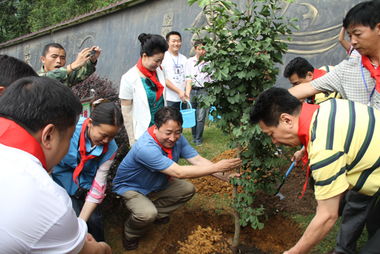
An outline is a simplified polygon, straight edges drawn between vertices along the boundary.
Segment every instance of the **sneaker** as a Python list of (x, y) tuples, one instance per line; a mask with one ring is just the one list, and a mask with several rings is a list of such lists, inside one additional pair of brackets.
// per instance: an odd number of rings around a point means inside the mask
[(124, 236), (123, 239), (123, 246), (125, 250), (134, 250), (138, 248), (139, 238), (128, 238)]
[(155, 224), (156, 224), (160, 225), (169, 223), (170, 219), (170, 217), (168, 216), (166, 217), (160, 218), (155, 220), (154, 223)]
[(202, 146), (202, 142), (200, 141), (195, 141), (194, 144), (195, 142), (195, 146)]

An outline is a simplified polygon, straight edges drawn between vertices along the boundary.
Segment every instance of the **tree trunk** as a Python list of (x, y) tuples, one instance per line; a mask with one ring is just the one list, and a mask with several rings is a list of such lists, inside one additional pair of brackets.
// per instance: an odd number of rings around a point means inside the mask
[[(240, 224), (240, 216), (238, 211), (235, 207), (233, 210), (234, 224), (235, 225), (234, 234), (231, 247), (234, 254), (240, 253), (239, 252), (238, 248), (240, 241), (240, 233), (241, 229)], [(238, 190), (238, 185), (236, 184), (234, 184), (233, 188), (233, 192), (232, 194), (233, 200), (236, 200), (236, 198)], [(241, 152), (242, 150), (241, 146), (238, 146), (238, 156), (240, 157)], [(240, 173), (240, 168), (237, 168), (235, 172)]]

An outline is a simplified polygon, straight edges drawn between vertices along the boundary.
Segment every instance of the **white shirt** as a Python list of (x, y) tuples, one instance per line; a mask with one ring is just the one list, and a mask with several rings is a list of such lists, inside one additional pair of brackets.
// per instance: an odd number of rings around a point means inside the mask
[[(185, 91), (185, 85), (186, 87), (185, 78), (185, 64), (187, 60), (187, 58), (183, 55), (179, 53), (177, 57), (173, 55), (168, 51), (166, 51), (164, 57), (164, 59), (162, 63), (162, 67), (164, 68), (166, 78), (172, 82), (176, 87), (184, 91)], [(171, 89), (167, 89), (166, 96), (167, 101), (177, 102), (181, 101), (181, 100), (177, 93)]]
[[(120, 84), (119, 99), (132, 100), (133, 110), (132, 108), (133, 122), (133, 126), (134, 136), (136, 140), (147, 130), (152, 117), (150, 113), (149, 105), (146, 92), (140, 76), (138, 68), (135, 66), (122, 76)], [(166, 95), (167, 90), (165, 84), (165, 76), (163, 72), (160, 67), (156, 70), (159, 82), (164, 86), (164, 90), (163, 94), (166, 105)]]
[(332, 70), (321, 77), (312, 81), (311, 84), (315, 89), (322, 91), (335, 92), (335, 91), (342, 95), (342, 98), (357, 102), (380, 109), (380, 94), (375, 90), (376, 81), (372, 78), (370, 73), (366, 68), (362, 66), (361, 59), (361, 55), (354, 51), (351, 55), (348, 60), (345, 60), (340, 63)]
[(209, 83), (213, 82), (210, 76), (207, 72), (202, 72), (202, 68), (208, 63), (204, 62), (204, 61), (198, 64), (198, 59), (194, 56), (190, 58), (186, 61), (185, 68), (185, 72), (186, 80), (191, 80), (192, 82), (192, 86), (195, 87), (204, 87), (205, 82)]
[(71, 200), (65, 190), (54, 182), (36, 157), (28, 153), (21, 150), (0, 144), (0, 201), (1, 205), (0, 212), (0, 253), (79, 253), (84, 244), (87, 232), (87, 227), (85, 222), (81, 219), (77, 217), (72, 207)]

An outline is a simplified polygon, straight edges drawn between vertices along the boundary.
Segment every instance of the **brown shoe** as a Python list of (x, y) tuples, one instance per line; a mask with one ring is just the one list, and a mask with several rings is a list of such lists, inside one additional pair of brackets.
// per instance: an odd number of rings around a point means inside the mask
[(125, 250), (134, 250), (138, 248), (139, 238), (128, 238), (124, 236), (123, 239), (123, 246)]

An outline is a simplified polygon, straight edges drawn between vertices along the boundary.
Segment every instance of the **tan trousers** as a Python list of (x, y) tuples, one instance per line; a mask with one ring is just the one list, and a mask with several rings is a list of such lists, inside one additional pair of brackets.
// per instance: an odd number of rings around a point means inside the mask
[(169, 216), (170, 213), (183, 205), (192, 198), (195, 193), (195, 189), (192, 183), (188, 182), (189, 181), (174, 178), (169, 181), (167, 188), (161, 191), (151, 193), (146, 196), (136, 191), (128, 191), (123, 194), (124, 201), (127, 208), (131, 213), (124, 225), (124, 233), (127, 238), (133, 238), (142, 237), (145, 232), (148, 228), (156, 219), (160, 219)]

